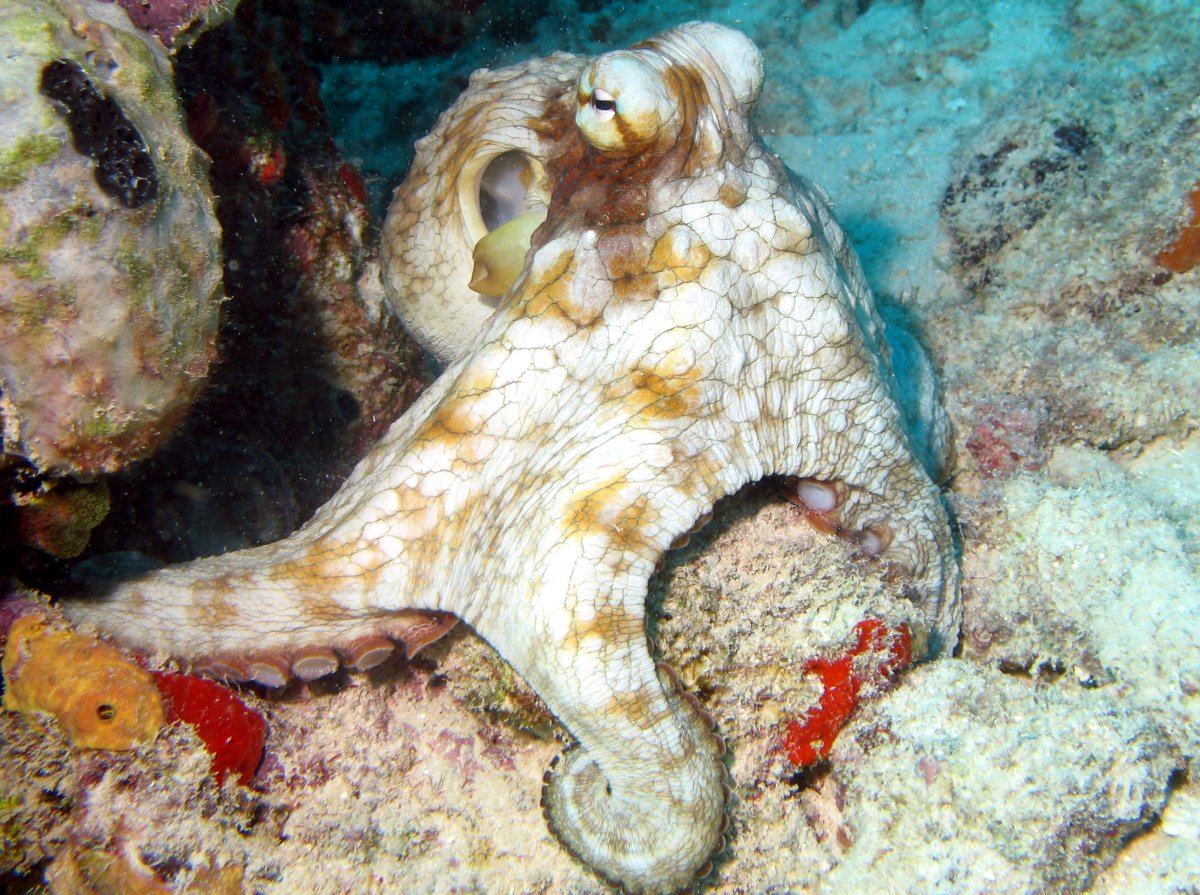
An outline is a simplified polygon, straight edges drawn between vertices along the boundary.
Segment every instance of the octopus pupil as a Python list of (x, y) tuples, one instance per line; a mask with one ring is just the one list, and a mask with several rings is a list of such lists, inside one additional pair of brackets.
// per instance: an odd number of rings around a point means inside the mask
[(114, 719), (116, 715), (116, 710), (112, 705), (106, 704), (101, 704), (97, 709), (97, 715), (100, 720), (105, 721), (109, 721)]
[(615, 100), (611, 99), (602, 99), (594, 95), (593, 94), (592, 101), (593, 108), (602, 112), (611, 111), (615, 110)]

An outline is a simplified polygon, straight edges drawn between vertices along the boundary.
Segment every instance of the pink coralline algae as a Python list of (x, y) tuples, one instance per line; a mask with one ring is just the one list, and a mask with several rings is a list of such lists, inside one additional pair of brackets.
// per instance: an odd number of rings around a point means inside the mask
[(806, 662), (805, 671), (818, 674), (825, 688), (816, 705), (809, 709), (802, 720), (789, 722), (785, 734), (784, 745), (791, 762), (803, 767), (812, 765), (829, 754), (838, 733), (859, 703), (862, 689), (866, 686), (878, 686), (889, 681), (912, 660), (912, 635), (907, 624), (888, 625), (877, 619), (869, 618), (855, 625), (856, 642), (839, 657), (832, 659), (817, 658)]
[(124, 9), (135, 26), (156, 36), (167, 48), (174, 48), (177, 43), (188, 43), (205, 30), (226, 20), (236, 4), (213, 0), (140, 0), (114, 0)]
[(1004, 477), (1018, 470), (1035, 471), (1045, 464), (1046, 456), (1043, 440), (1043, 413), (1034, 403), (1016, 398), (1003, 398), (993, 401), (983, 402), (976, 407), (975, 417), (978, 421), (973, 431), (966, 439), (967, 450), (974, 459), (982, 476), (986, 478)]

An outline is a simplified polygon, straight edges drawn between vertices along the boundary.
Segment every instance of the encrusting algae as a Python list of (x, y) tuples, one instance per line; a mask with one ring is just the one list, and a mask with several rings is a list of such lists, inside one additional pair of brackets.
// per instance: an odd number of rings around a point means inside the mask
[(164, 721), (163, 699), (150, 673), (107, 644), (59, 625), (36, 613), (18, 618), (11, 626), (2, 665), (5, 686), (3, 708), (27, 715), (50, 714), (57, 720), (70, 743), (77, 748), (125, 750), (154, 741)]

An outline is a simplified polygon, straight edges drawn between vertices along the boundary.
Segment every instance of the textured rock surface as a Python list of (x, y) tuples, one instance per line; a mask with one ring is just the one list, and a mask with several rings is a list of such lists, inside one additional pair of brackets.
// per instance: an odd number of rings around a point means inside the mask
[[(835, 747), (832, 775), (822, 787), (842, 797), (824, 805), (829, 814), (821, 819), (846, 833), (838, 863), (822, 872), (807, 866), (789, 876), (821, 893), (886, 888), (889, 880), (903, 879), (909, 889), (1009, 892), (1080, 890), (1095, 869), (1118, 853), (1125, 838), (1152, 821), (1164, 805), (1173, 774), (1181, 768), (1179, 755), (1165, 740), (1152, 717), (1107, 695), (1040, 687), (962, 662), (943, 662), (915, 670), (901, 688), (862, 715), (853, 740)], [(1091, 869), (1060, 859), (1063, 853), (1093, 855)], [(888, 842), (905, 842), (905, 849), (879, 847)]]
[(5, 451), (40, 472), (84, 477), (120, 468), (158, 447), (185, 413), (212, 360), (221, 292), (220, 233), (207, 180), (208, 164), (185, 131), (169, 62), (159, 45), (132, 27), (121, 9), (108, 3), (6, 3), (1, 7), (0, 52), (4, 56), (0, 129), (5, 134), (0, 167), (0, 400)]
[(1080, 447), (1059, 447), (1049, 461), (1046, 477), (1016, 476), (992, 493), (981, 511), (970, 516), (974, 533), (964, 562), (967, 578), (990, 583), (984, 594), (977, 582), (968, 588), (968, 600), (978, 607), (964, 627), (964, 655), (1043, 680), (1063, 675), (1085, 686), (1119, 690), (1124, 705), (1156, 720), (1165, 736), (1191, 763), (1188, 772), (1194, 776), (1200, 751), (1200, 644), (1193, 635), (1200, 622), (1200, 592), (1195, 573), (1198, 510), (1195, 469), (1200, 468), (1200, 445), (1194, 435), (1188, 441), (1151, 447), (1126, 470), (1103, 453)]
[(1156, 262), (1156, 254), (1167, 245), (1198, 172), (1189, 149), (1200, 140), (1200, 74), (1188, 67), (1154, 90), (1145, 93), (1140, 83), (1101, 68), (1081, 74), (1078, 90), (1064, 97), (1051, 81), (1035, 80), (1024, 86), (1025, 105), (993, 120), (961, 148), (953, 180), (942, 195), (943, 224), (965, 300), (948, 290), (930, 322), (932, 334), (975, 326), (975, 349), (1004, 362), (985, 366), (947, 351), (946, 376), (963, 380), (963, 392), (1002, 394), (1044, 405), (1055, 440), (1081, 440), (1104, 450), (1149, 441), (1164, 431), (1185, 432), (1196, 423), (1196, 406), (1188, 397), (1200, 393), (1200, 335), (1194, 281), (1186, 275), (1174, 275)]
[(157, 0), (153, 2), (134, 0), (115, 0), (124, 9), (135, 26), (159, 38), (167, 48), (175, 49), (194, 41), (206, 31), (222, 24), (231, 17), (238, 4), (238, 0)]

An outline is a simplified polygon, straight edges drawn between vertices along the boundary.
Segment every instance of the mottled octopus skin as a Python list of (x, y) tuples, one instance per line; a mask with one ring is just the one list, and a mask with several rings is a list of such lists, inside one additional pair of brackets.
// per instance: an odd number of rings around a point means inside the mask
[[(711, 722), (651, 658), (644, 629), (647, 582), (661, 554), (726, 494), (772, 473), (836, 483), (838, 526), (870, 533), (883, 558), (908, 571), (912, 619), (944, 646), (955, 643), (959, 619), (958, 575), (948, 522), (938, 491), (910, 446), (880, 320), (852, 250), (817, 188), (793, 178), (756, 137), (748, 120), (761, 83), (761, 57), (748, 39), (729, 29), (693, 22), (625, 51), (575, 63), (581, 73), (514, 124), (541, 134), (550, 202), (521, 275), (484, 329), (357, 467), (333, 499), (293, 536), (274, 544), (166, 568), (65, 609), (128, 644), (189, 657), (280, 656), (305, 646), (344, 645), (379, 633), (403, 609), (446, 610), (466, 620), (533, 687), (577, 741), (548, 775), (543, 801), (549, 822), (570, 851), (629, 892), (673, 892), (695, 880), (723, 842), (726, 772)], [(667, 92), (672, 117), (662, 129), (618, 121), (639, 151), (601, 155), (576, 125), (576, 111), (623, 86), (603, 79), (632, 65)]]

